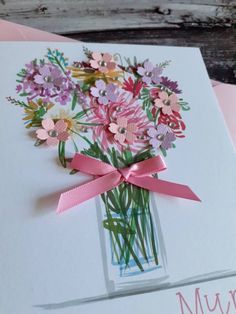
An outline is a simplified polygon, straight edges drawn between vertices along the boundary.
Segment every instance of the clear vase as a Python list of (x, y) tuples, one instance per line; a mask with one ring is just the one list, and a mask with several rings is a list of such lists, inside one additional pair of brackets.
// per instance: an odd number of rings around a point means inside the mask
[(133, 291), (148, 288), (155, 286), (167, 279), (166, 262), (166, 256), (155, 199), (149, 191), (123, 182), (119, 187), (107, 192), (100, 196), (97, 205), (99, 206), (98, 213), (102, 249), (104, 261), (103, 260), (106, 282), (109, 293), (122, 290), (126, 291), (130, 289)]

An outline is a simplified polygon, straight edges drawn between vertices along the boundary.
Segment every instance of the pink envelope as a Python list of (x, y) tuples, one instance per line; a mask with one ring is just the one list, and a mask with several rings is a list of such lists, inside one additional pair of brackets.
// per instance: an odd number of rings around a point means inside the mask
[(61, 36), (50, 33), (25, 26), (9, 22), (2, 20), (0, 20), (0, 41), (53, 41), (57, 42), (57, 41), (61, 42), (74, 41), (74, 40)]
[[(44, 41), (67, 42), (73, 41), (75, 40), (61, 36), (53, 34), (25, 26), (1, 20), (0, 19), (0, 41)], [(212, 84), (220, 105), (223, 114), (225, 119), (226, 124), (231, 135), (232, 140), (236, 150), (236, 86), (215, 81), (212, 80)]]

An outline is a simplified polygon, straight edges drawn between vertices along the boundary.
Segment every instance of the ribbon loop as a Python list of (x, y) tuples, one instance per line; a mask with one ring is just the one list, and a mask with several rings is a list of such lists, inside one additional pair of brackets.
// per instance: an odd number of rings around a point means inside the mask
[(131, 165), (130, 167), (117, 169), (109, 164), (95, 159), (88, 156), (76, 153), (71, 163), (72, 168), (97, 177), (96, 179), (75, 188), (67, 192), (61, 194), (58, 205), (57, 210), (58, 213), (64, 211), (96, 196), (104, 193), (118, 186), (124, 181), (142, 188), (155, 192), (171, 196), (197, 201), (201, 201), (198, 197), (188, 186), (157, 179), (150, 175), (154, 174), (166, 169), (166, 165), (160, 155)]

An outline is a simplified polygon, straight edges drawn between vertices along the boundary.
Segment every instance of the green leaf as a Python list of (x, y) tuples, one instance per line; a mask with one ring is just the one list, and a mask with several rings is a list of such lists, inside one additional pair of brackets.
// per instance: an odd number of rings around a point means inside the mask
[(44, 140), (37, 139), (34, 145), (35, 146), (37, 147), (41, 145), (46, 141)]
[[(90, 90), (90, 84), (86, 84), (84, 83), (81, 88), (82, 93), (83, 92), (86, 92)], [(91, 81), (91, 83), (92, 83), (92, 82)]]
[(21, 93), (18, 95), (22, 97), (30, 95), (29, 93), (23, 92), (24, 93)]
[(167, 153), (165, 149), (161, 147), (160, 148), (160, 149), (164, 157), (168, 156), (167, 155)]
[(190, 107), (187, 102), (181, 101), (180, 100), (179, 104), (181, 107), (183, 111), (189, 111), (190, 109)]
[(73, 175), (79, 172), (78, 170), (74, 169), (72, 170), (71, 170), (69, 174), (72, 175)]
[(107, 219), (103, 221), (103, 224), (104, 228), (112, 232), (124, 235), (131, 234), (135, 234), (135, 231), (131, 229), (131, 228), (128, 223), (124, 220), (119, 218), (110, 218), (112, 219)]
[(59, 159), (63, 167), (66, 168), (66, 164), (65, 151), (65, 142), (60, 141), (58, 147), (58, 153)]
[(76, 93), (74, 93), (72, 101), (72, 112), (75, 108), (78, 100), (78, 97)]
[(132, 164), (133, 163), (133, 159), (132, 152), (129, 150), (125, 150), (124, 153), (125, 160), (127, 165)]
[(72, 118), (74, 119), (79, 119), (86, 115), (87, 112), (90, 111), (90, 107), (89, 109), (86, 109), (79, 112)]

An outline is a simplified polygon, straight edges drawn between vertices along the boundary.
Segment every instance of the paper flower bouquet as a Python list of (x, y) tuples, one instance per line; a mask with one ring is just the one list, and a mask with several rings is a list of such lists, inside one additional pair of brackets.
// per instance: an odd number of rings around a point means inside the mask
[[(189, 106), (181, 97), (181, 92), (177, 83), (164, 75), (165, 68), (170, 62), (161, 63), (156, 66), (147, 60), (138, 61), (135, 57), (131, 60), (107, 53), (93, 52), (84, 48), (85, 60), (76, 60), (70, 64), (64, 54), (57, 50), (48, 50), (45, 58), (32, 60), (17, 74), (17, 92), (21, 98), (17, 100), (11, 97), (7, 97), (11, 103), (22, 108), (24, 115), (23, 119), (27, 129), (31, 128), (35, 129), (35, 145), (54, 146), (58, 147), (58, 155), (62, 166), (66, 168), (71, 160), (67, 155), (67, 147), (73, 147), (74, 151), (110, 164), (117, 168), (127, 167), (133, 164), (150, 158), (160, 154), (166, 156), (168, 150), (175, 148), (178, 139), (184, 138), (185, 123), (182, 119), (181, 112), (189, 110)], [(111, 254), (111, 264), (118, 268), (120, 276), (135, 275), (139, 273), (152, 270), (160, 266), (158, 240), (158, 231), (153, 216), (149, 190), (124, 182), (115, 188), (104, 193), (100, 197), (103, 210), (103, 227), (109, 235)], [(77, 170), (71, 170), (71, 174), (76, 174)]]

